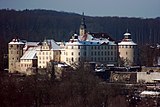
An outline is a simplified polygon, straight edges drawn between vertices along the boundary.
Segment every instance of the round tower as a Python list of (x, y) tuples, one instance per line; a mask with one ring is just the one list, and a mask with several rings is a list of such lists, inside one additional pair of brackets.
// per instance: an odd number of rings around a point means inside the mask
[(119, 49), (120, 61), (124, 62), (123, 63), (123, 65), (127, 66), (131, 66), (135, 64), (136, 63), (137, 55), (136, 54), (137, 50), (136, 52), (137, 48), (137, 44), (133, 42), (131, 38), (131, 34), (127, 32), (127, 33), (124, 34), (124, 38), (119, 44), (118, 42)]
[(9, 64), (9, 72), (11, 72), (12, 73), (20, 70), (20, 58), (21, 58), (23, 54), (23, 50), (24, 44), (21, 40), (16, 38), (17, 39), (12, 39), (12, 41), (8, 44), (8, 48), (9, 60), (8, 58), (9, 62), (8, 60)]

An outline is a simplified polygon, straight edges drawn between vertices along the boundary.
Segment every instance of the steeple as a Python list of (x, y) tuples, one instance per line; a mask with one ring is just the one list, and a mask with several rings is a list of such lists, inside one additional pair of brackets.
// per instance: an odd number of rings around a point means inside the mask
[(131, 39), (131, 35), (128, 31), (128, 28), (126, 32), (124, 35), (124, 39)]
[(85, 20), (84, 13), (83, 11), (82, 16), (80, 28), (80, 33), (79, 31), (80, 36), (84, 36), (82, 35), (86, 34), (86, 27)]

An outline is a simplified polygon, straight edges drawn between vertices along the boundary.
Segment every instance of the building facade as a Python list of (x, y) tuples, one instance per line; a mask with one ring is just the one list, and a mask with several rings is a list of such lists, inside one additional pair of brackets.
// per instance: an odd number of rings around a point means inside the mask
[(113, 41), (109, 41), (108, 39), (104, 38), (93, 38), (92, 35), (86, 34), (88, 35), (84, 35), (87, 36), (85, 40), (82, 40), (83, 36), (78, 36), (76, 33), (70, 40), (70, 41), (65, 44), (65, 58), (64, 62), (65, 62), (70, 65), (77, 62), (91, 62), (107, 64), (112, 64), (117, 65), (118, 57), (118, 45)]
[(57, 43), (53, 40), (44, 40), (44, 42), (40, 43), (36, 50), (38, 61), (38, 68), (46, 68), (48, 62), (52, 60), (53, 61), (60, 62), (60, 48)]

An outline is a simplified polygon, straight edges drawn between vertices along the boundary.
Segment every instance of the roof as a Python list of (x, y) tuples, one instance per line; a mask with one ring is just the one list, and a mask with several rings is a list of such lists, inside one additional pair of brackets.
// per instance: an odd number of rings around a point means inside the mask
[(124, 39), (119, 43), (117, 44), (120, 45), (138, 45), (131, 40), (133, 39)]
[(12, 39), (12, 41), (8, 44), (15, 44), (24, 45), (24, 43), (19, 39)]
[(59, 50), (60, 48), (60, 47), (52, 38), (51, 40), (47, 40), (48, 43), (51, 43), (51, 49), (54, 50)]
[(26, 42), (26, 45), (31, 46), (38, 46), (38, 43), (40, 42)]
[(88, 33), (90, 34), (95, 38), (105, 38), (109, 40), (110, 41), (115, 41), (113, 38), (106, 33)]
[(26, 50), (31, 47), (37, 47), (39, 42), (27, 42), (26, 40), (25, 45), (26, 46), (22, 49)]
[[(113, 41), (110, 41), (110, 39), (103, 37), (104, 38), (100, 38), (96, 37), (98, 38), (93, 37), (93, 35), (89, 34), (86, 35), (82, 36), (78, 36), (78, 39), (70, 39), (70, 41), (65, 43), (67, 44), (65, 45), (91, 45), (89, 46), (94, 45), (92, 46), (96, 45), (98, 46), (101, 45), (115, 45), (117, 44)], [(85, 36), (85, 40), (84, 37), (84, 36)]]
[(47, 44), (50, 48), (52, 50), (60, 50), (60, 46), (52, 39), (48, 40), (43, 40), (45, 41), (41, 43), (41, 41), (37, 48), (37, 50), (40, 50), (40, 47), (44, 45), (45, 44)]
[(131, 35), (131, 34), (127, 32), (127, 33), (124, 34), (124, 36), (128, 36)]
[(24, 59), (37, 59), (36, 56), (36, 47), (30, 47), (23, 55), (21, 58), (21, 60)]
[(71, 41), (66, 43), (66, 45), (88, 45), (92, 46), (93, 44), (93, 46), (97, 45), (97, 46), (106, 44), (107, 45), (116, 45), (115, 42), (110, 41), (106, 39), (102, 40), (98, 39), (94, 39), (89, 41), (87, 41), (75, 40), (77, 41), (73, 40), (73, 42), (71, 38)]

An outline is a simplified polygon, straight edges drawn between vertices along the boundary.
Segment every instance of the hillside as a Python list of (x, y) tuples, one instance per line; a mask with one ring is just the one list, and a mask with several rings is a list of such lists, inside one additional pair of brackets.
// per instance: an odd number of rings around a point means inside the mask
[[(4, 10), (0, 10), (0, 34), (1, 40), (5, 40), (6, 42), (10, 41), (13, 37), (17, 36), (23, 39), (34, 41), (37, 41), (42, 40), (45, 38), (52, 38), (58, 41), (65, 41), (69, 39), (72, 34), (76, 31), (78, 34), (81, 18), (82, 16), (78, 14), (72, 13), (60, 12), (48, 10), (24, 10), (22, 11), (10, 10), (2, 9)], [(88, 32), (105, 32), (112, 36), (112, 37), (118, 41), (119, 40), (123, 38), (123, 35), (125, 32), (128, 28), (132, 35), (132, 37), (135, 41), (136, 42), (140, 44), (153, 43), (157, 44), (160, 40), (160, 22), (159, 17), (154, 19), (131, 18), (123, 17), (95, 17), (85, 16), (86, 20), (86, 24), (88, 29)]]

